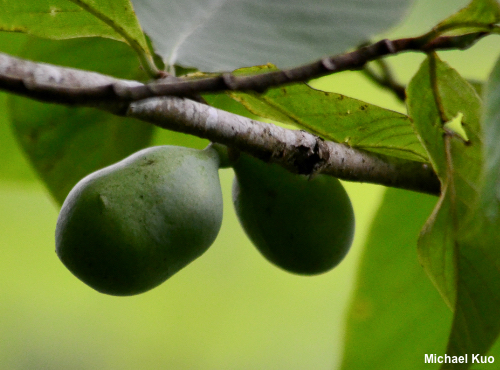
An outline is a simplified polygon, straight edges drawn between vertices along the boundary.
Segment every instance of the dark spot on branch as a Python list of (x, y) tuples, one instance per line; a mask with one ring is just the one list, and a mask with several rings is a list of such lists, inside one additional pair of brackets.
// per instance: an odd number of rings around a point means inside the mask
[(291, 161), (298, 173), (310, 176), (320, 169), (329, 159), (329, 153), (327, 149), (323, 143), (324, 141), (318, 138), (314, 147), (311, 150), (311, 147), (301, 145), (296, 147), (292, 156)]

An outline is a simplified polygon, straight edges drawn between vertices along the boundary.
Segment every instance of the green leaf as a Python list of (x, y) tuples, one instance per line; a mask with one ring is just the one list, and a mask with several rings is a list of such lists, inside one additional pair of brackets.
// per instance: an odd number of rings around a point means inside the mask
[(498, 171), (498, 165), (500, 162), (500, 146), (498, 145), (500, 136), (500, 59), (498, 59), (485, 88), (483, 121), (485, 156), (485, 184), (486, 188), (484, 192), (490, 196), (486, 198), (487, 212), (492, 217), (497, 217), (498, 207), (497, 209), (499, 182), (500, 173)]
[(346, 370), (433, 369), (432, 365), (424, 363), (424, 354), (443, 353), (452, 317), (453, 316), (427, 278), (417, 259), (416, 242), (419, 230), (438, 199), (427, 195), (389, 188), (386, 192), (381, 205), (375, 216), (365, 245), (357, 279), (354, 297), (347, 317), (346, 338), (342, 368)]
[[(463, 115), (462, 124), (466, 133), (477, 139), (476, 131), (479, 124), (479, 116), (480, 104), (479, 99), (473, 87), (465, 81), (452, 69), (444, 63), (438, 62), (435, 73), (439, 82), (440, 101), (442, 113), (446, 118), (441, 118), (440, 109), (435, 100), (430, 73), (430, 64), (429, 60), (423, 63), (419, 71), (412, 80), (407, 91), (409, 113), (415, 124), (415, 128), (424, 146), (428, 151), (431, 163), (442, 183), (442, 195), (438, 206), (429, 219), (421, 233), (419, 247), (419, 256), (430, 277), (450, 307), (454, 307), (456, 288), (456, 265), (454, 248), (453, 225), (457, 222), (456, 215), (463, 213), (463, 209), (470, 207), (476, 196), (467, 185), (467, 181), (476, 182), (480, 165), (476, 159), (472, 158), (468, 167), (465, 163), (464, 168), (450, 168), (456, 166), (447, 155), (448, 146), (454, 146), (458, 152), (466, 144), (455, 136), (447, 136), (446, 141), (443, 137), (450, 134), (446, 132), (442, 120), (452, 120), (460, 111)], [(461, 189), (465, 193), (457, 198), (455, 194), (456, 182), (466, 183)], [(470, 154), (474, 156), (481, 156), (476, 150), (477, 146), (472, 146), (472, 152), (468, 150), (462, 152), (464, 158)], [(450, 172), (453, 179), (447, 177)]]
[(419, 237), (418, 250), (419, 258), (429, 277), (436, 287), (446, 304), (454, 311), (455, 306), (457, 285), (456, 282), (457, 269), (456, 264), (456, 252), (454, 246), (453, 226), (454, 220), (453, 216), (452, 201), (449, 189), (443, 186), (440, 201), (422, 229)]
[(170, 145), (188, 147), (198, 149), (202, 149), (208, 146), (210, 142), (209, 140), (203, 139), (195, 136), (182, 133), (159, 128), (155, 126), (152, 139), (150, 146), (165, 145)]
[(485, 94), (484, 110), (482, 118), (482, 142), (484, 159), (482, 169), (482, 179), (479, 189), (479, 196), (476, 208), (470, 212), (467, 227), (460, 234), (464, 241), (460, 247), (459, 262), (458, 266), (460, 271), (457, 298), (457, 314), (453, 325), (452, 338), (449, 346), (451, 350), (456, 351), (473, 349), (477, 353), (484, 353), (498, 337), (500, 330), (500, 319), (498, 315), (498, 307), (500, 307), (500, 242), (500, 152), (498, 144), (500, 137), (500, 58), (494, 68), (486, 85)]
[(444, 140), (435, 140), (435, 138), (444, 135), (444, 129), (440, 120), (438, 108), (434, 101), (434, 97), (428, 70), (428, 63), (421, 66), (420, 70), (413, 78), (407, 89), (407, 97), (408, 113), (416, 123), (415, 128), (421, 142), (429, 154), (430, 161), (436, 173), (442, 178), (446, 171), (446, 162), (442, 153), (444, 153)]
[[(26, 160), (22, 154), (10, 127), (9, 117), (4, 114), (0, 114), (0, 157), (2, 160), (2, 164), (0, 167), (0, 181), (16, 182), (21, 181), (32, 182), (36, 180), (36, 179)], [(5, 112), (7, 109), (7, 94), (3, 93), (0, 93), (0, 112)]]
[(102, 1), (98, 0), (1, 0), (0, 25), (0, 31), (22, 32), (41, 37), (53, 39), (67, 39), (81, 37), (99, 36), (127, 42), (135, 50), (146, 69), (155, 69), (147, 43), (129, 0)]
[(241, 103), (234, 99), (228, 94), (224, 93), (218, 93), (216, 94), (206, 94), (202, 96), (208, 104), (216, 108), (220, 109), (242, 116), (254, 119), (259, 118), (253, 114), (247, 109)]
[[(244, 105), (249, 111), (258, 116), (303, 128), (326, 139), (346, 144), (353, 147), (378, 153), (416, 161), (424, 162), (428, 161), (426, 152), (420, 143), (407, 116), (339, 94), (317, 90), (305, 84), (296, 84), (288, 86), (270, 89), (265, 94), (231, 92), (230, 96)], [(235, 74), (261, 71), (272, 67), (264, 66), (238, 70)]]
[[(71, 188), (85, 175), (117, 161), (149, 144), (153, 130), (153, 126), (136, 120), (119, 117), (91, 108), (76, 108), (42, 103), (11, 95), (9, 102), (11, 118), (17, 138), (37, 172), (57, 201), (61, 203)], [(126, 45), (115, 41), (99, 38), (91, 38), (60, 41), (33, 40), (27, 44), (22, 55), (27, 58), (67, 66), (92, 70), (123, 78), (136, 79), (144, 77), (134, 55)]]
[[(10, 126), (9, 115), (4, 113), (7, 112), (7, 93), (2, 92), (0, 95), (0, 157), (2, 160), (2, 164), (0, 167), (0, 181), (13, 183), (21, 181), (26, 182), (32, 182), (36, 181), (36, 177), (30, 167), (29, 164), (21, 151), (14, 136)], [(0, 32), (0, 50), (13, 55), (17, 54), (26, 40), (26, 36), (21, 34)]]
[(245, 66), (264, 64), (270, 62), (284, 68), (309, 62), (322, 56), (343, 52), (364, 42), (372, 36), (396, 24), (402, 17), (412, 0), (359, 0), (355, 1), (335, 0), (277, 0), (269, 2), (265, 0), (225, 1), (190, 0), (179, 1), (165, 0), (132, 0), (139, 19), (145, 30), (151, 38), (158, 52), (164, 59), (166, 65), (180, 64), (187, 67), (194, 67), (204, 71), (228, 71)]
[[(498, 88), (494, 73), (489, 83), (485, 118), (481, 122), (481, 102), (474, 88), (449, 66), (433, 56), (423, 63), (419, 71), (410, 83), (408, 90), (408, 103), (410, 115), (442, 183), (442, 193), (438, 205), (422, 230), (419, 242), (419, 257), (426, 271), (454, 312), (454, 319), (446, 353), (451, 356), (459, 356), (473, 353), (485, 354), (494, 342), (500, 331), (500, 318), (497, 313), (500, 302), (500, 235), (500, 204), (497, 198), (498, 190), (498, 171), (500, 158), (496, 156), (498, 139), (498, 118), (495, 114), (499, 101), (494, 97)], [(446, 121), (455, 117), (462, 114), (462, 122), (468, 141), (443, 128)], [(471, 364), (470, 360), (468, 364), (447, 364), (442, 367), (448, 369), (468, 368)]]
[(500, 22), (500, 3), (496, 0), (472, 0), (468, 6), (441, 22), (436, 27), (437, 30), (446, 30), (451, 29), (453, 34), (462, 34), (472, 32), (486, 31), (487, 32), (491, 30), (490, 27)]
[(479, 96), (481, 96), (483, 92), (484, 82), (485, 81), (472, 80), (468, 80), (468, 81), (474, 88)]

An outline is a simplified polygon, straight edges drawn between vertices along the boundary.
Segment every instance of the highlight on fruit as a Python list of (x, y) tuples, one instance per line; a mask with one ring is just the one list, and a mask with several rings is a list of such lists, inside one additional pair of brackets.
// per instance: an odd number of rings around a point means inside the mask
[(138, 294), (156, 287), (205, 252), (214, 241), (219, 231), (222, 220), (222, 197), (218, 171), (219, 161), (217, 152), (211, 148), (200, 150), (170, 146), (158, 146), (142, 150), (117, 163), (86, 176), (72, 189), (62, 206), (56, 225), (56, 252), (63, 264), (78, 278), (99, 292), (121, 296)]

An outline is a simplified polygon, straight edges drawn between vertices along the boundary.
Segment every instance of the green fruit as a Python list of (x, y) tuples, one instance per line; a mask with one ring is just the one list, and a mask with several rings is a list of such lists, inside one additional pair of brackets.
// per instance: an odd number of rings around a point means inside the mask
[(62, 207), (56, 226), (56, 252), (63, 263), (73, 274), (97, 291), (113, 295), (132, 295), (147, 291), (160, 284), (206, 251), (216, 238), (222, 222), (222, 197), (218, 173), (218, 154), (212, 149), (199, 150), (170, 146), (161, 146), (144, 149), (117, 163), (89, 175), (83, 179), (71, 190)]
[(269, 261), (290, 272), (309, 275), (323, 273), (335, 267), (346, 255), (351, 245), (354, 231), (354, 213), (348, 196), (339, 181), (335, 178), (324, 175), (319, 175), (310, 180), (305, 176), (293, 174), (274, 164), (267, 164), (243, 154), (233, 166), (236, 175), (233, 186), (233, 202), (240, 222), (249, 238), (257, 248)]

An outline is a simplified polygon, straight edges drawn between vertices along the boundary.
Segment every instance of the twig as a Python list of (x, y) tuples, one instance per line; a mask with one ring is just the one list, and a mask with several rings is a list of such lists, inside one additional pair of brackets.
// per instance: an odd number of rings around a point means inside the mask
[(80, 0), (70, 0), (91, 14), (95, 17), (109, 26), (118, 34), (122, 36), (136, 53), (142, 66), (148, 75), (153, 78), (157, 78), (165, 74), (157, 68), (152, 57), (148, 51), (144, 49), (137, 39), (133, 37), (122, 27), (114, 21), (114, 20), (98, 10), (87, 2)]
[(379, 59), (374, 62), (377, 63), (381, 70), (381, 75), (372, 70), (369, 66), (365, 66), (363, 72), (365, 75), (367, 77), (375, 83), (387, 89), (394, 94), (397, 99), (404, 104), (406, 97), (405, 86), (396, 81), (388, 64), (382, 59)]
[[(0, 62), (0, 89), (23, 95), (27, 95), (40, 100), (55, 99), (60, 103), (68, 104), (93, 105), (100, 101), (131, 102), (155, 96), (192, 96), (197, 94), (233, 90), (262, 92), (272, 87), (299, 82), (305, 82), (311, 79), (346, 70), (359, 70), (368, 62), (388, 55), (411, 51), (429, 52), (435, 50), (466, 48), (470, 47), (477, 41), (488, 34), (486, 31), (471, 34), (456, 36), (438, 37), (429, 41), (428, 36), (393, 40), (386, 39), (344, 54), (325, 58), (310, 64), (290, 69), (245, 76), (237, 76), (227, 73), (211, 77), (193, 79), (187, 78), (169, 78), (162, 82), (155, 81), (149, 84), (125, 84), (119, 81), (110, 81), (100, 84), (96, 83), (88, 85), (82, 84), (77, 86), (67, 85), (63, 88), (58, 84), (49, 80), (37, 85), (37, 91), (28, 88), (19, 75), (2, 67), (2, 63), (16, 63), (12, 59), (8, 62), (6, 54)], [(16, 61), (21, 64), (21, 59)]]
[(157, 82), (143, 86), (134, 87), (126, 91), (120, 91), (121, 97), (136, 100), (153, 96), (185, 96), (197, 93), (203, 93), (225, 91), (255, 91), (259, 93), (263, 92), (270, 88), (298, 82), (306, 82), (312, 79), (343, 71), (361, 69), (369, 62), (390, 55), (411, 51), (429, 52), (434, 50), (463, 49), (470, 47), (480, 39), (488, 34), (487, 32), (479, 32), (460, 36), (438, 37), (429, 41), (427, 35), (425, 37), (407, 38), (392, 40), (385, 39), (344, 54), (324, 58), (313, 63), (298, 67), (284, 70), (245, 76), (237, 76), (227, 73), (213, 77), (197, 79), (179, 79), (175, 82), (171, 81), (165, 83)]

